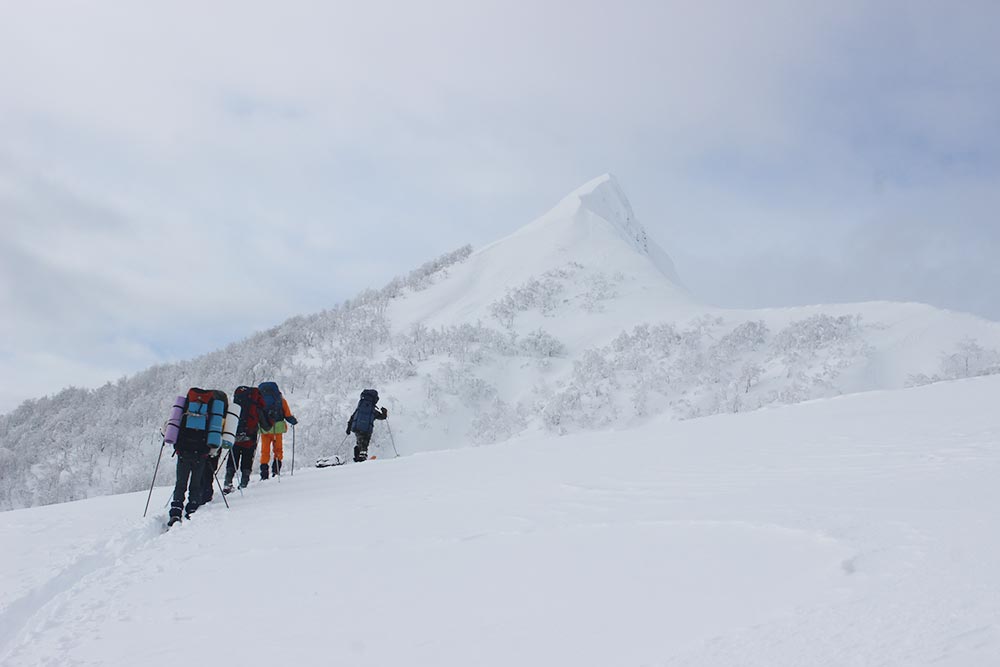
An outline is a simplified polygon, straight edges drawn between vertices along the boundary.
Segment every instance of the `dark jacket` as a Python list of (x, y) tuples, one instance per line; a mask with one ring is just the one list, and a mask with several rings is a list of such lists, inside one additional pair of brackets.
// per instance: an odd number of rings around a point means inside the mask
[(385, 408), (377, 409), (378, 393), (374, 390), (365, 390), (361, 395), (358, 405), (349, 420), (346, 431), (347, 435), (352, 432), (361, 433), (372, 433), (375, 420), (383, 420), (387, 419), (387, 411)]

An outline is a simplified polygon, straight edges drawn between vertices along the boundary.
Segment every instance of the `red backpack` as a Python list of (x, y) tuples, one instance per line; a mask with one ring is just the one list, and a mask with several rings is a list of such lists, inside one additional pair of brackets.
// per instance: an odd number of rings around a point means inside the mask
[(239, 386), (234, 393), (234, 403), (239, 404), (241, 408), (240, 420), (236, 436), (237, 442), (256, 441), (258, 429), (268, 430), (272, 425), (267, 417), (265, 401), (259, 389), (247, 386)]

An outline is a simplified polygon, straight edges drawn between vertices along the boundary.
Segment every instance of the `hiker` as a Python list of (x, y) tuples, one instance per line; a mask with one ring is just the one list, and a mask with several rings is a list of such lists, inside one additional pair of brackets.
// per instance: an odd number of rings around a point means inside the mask
[[(297, 419), (293, 416), (287, 403), (275, 382), (265, 382), (260, 384), (258, 388), (265, 402), (265, 413), (270, 426), (261, 425), (261, 440), (260, 479), (265, 480), (269, 478), (270, 474), (279, 475), (282, 467), (283, 451), (282, 435), (287, 431), (287, 423), (293, 425), (297, 424)], [(274, 453), (274, 460), (269, 470), (268, 464), (271, 460), (272, 444)]]
[(234, 444), (227, 460), (224, 494), (234, 491), (233, 482), (238, 468), (240, 472), (239, 488), (247, 488), (253, 468), (253, 463), (256, 451), (259, 430), (271, 428), (272, 424), (267, 419), (265, 401), (258, 388), (240, 385), (235, 391), (233, 401), (241, 407), (240, 418)]
[(379, 409), (376, 405), (379, 399), (378, 392), (373, 389), (366, 389), (361, 393), (358, 405), (349, 420), (346, 431), (348, 435), (354, 431), (357, 443), (354, 449), (354, 462), (361, 462), (366, 461), (368, 457), (367, 449), (372, 435), (375, 420), (386, 420), (388, 413), (385, 407)]
[[(187, 393), (184, 411), (174, 448), (177, 459), (175, 488), (170, 508), (168, 526), (180, 522), (182, 514), (189, 519), (202, 503), (205, 484), (206, 460), (211, 449), (220, 447), (223, 424), (228, 404), (228, 397), (222, 391), (191, 388)], [(185, 494), (188, 502), (185, 507)]]

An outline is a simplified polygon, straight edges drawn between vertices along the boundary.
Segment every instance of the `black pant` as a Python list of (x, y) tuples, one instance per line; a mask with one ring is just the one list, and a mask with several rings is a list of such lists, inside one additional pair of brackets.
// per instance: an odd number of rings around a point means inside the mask
[(177, 459), (175, 488), (169, 516), (179, 518), (185, 508), (184, 501), (187, 493), (188, 499), (186, 510), (188, 514), (193, 513), (201, 503), (204, 484), (205, 456), (200, 454), (186, 453), (177, 453)]
[(256, 448), (256, 443), (250, 443), (250, 446), (236, 445), (231, 449), (230, 455), (227, 461), (226, 472), (226, 484), (227, 486), (232, 484), (237, 468), (239, 468), (241, 474), (240, 487), (244, 488), (248, 485), (251, 474)]
[(369, 433), (355, 432), (357, 443), (354, 449), (354, 461), (358, 462), (367, 461), (367, 450), (372, 434)]
[(218, 469), (220, 458), (217, 450), (216, 456), (207, 456), (204, 472), (202, 478), (202, 497), (201, 504), (206, 504), (212, 500), (214, 496), (215, 473)]

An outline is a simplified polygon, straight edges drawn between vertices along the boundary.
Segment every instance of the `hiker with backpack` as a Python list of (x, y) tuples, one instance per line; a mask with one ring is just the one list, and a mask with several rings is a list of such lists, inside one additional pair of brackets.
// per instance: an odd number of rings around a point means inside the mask
[[(261, 425), (261, 439), (260, 480), (267, 480), (271, 474), (276, 476), (280, 474), (283, 456), (283, 435), (287, 430), (287, 424), (296, 425), (298, 420), (293, 416), (287, 403), (275, 382), (265, 382), (260, 384), (258, 388), (265, 402), (265, 413), (270, 426)], [(269, 469), (268, 465), (271, 461), (272, 445), (274, 454), (274, 460)]]
[(223, 491), (226, 495), (234, 490), (233, 482), (238, 468), (240, 472), (239, 488), (247, 488), (253, 469), (259, 430), (272, 428), (272, 424), (267, 418), (265, 400), (257, 387), (241, 386), (235, 390), (233, 401), (241, 407), (239, 422), (234, 444), (227, 459), (225, 483)]
[(379, 399), (378, 392), (373, 389), (366, 389), (361, 393), (359, 402), (347, 425), (346, 435), (355, 434), (357, 443), (354, 448), (354, 462), (361, 462), (366, 461), (368, 457), (367, 449), (373, 432), (375, 420), (387, 420), (388, 413), (385, 407), (379, 409), (376, 405)]
[[(175, 437), (171, 437), (177, 459), (175, 487), (170, 509), (168, 527), (180, 521), (183, 514), (188, 520), (203, 502), (206, 467), (206, 461), (212, 448), (221, 447), (223, 425), (228, 406), (228, 398), (224, 391), (207, 390), (196, 387), (189, 389), (185, 397), (183, 414)], [(185, 506), (185, 494), (188, 500)]]

